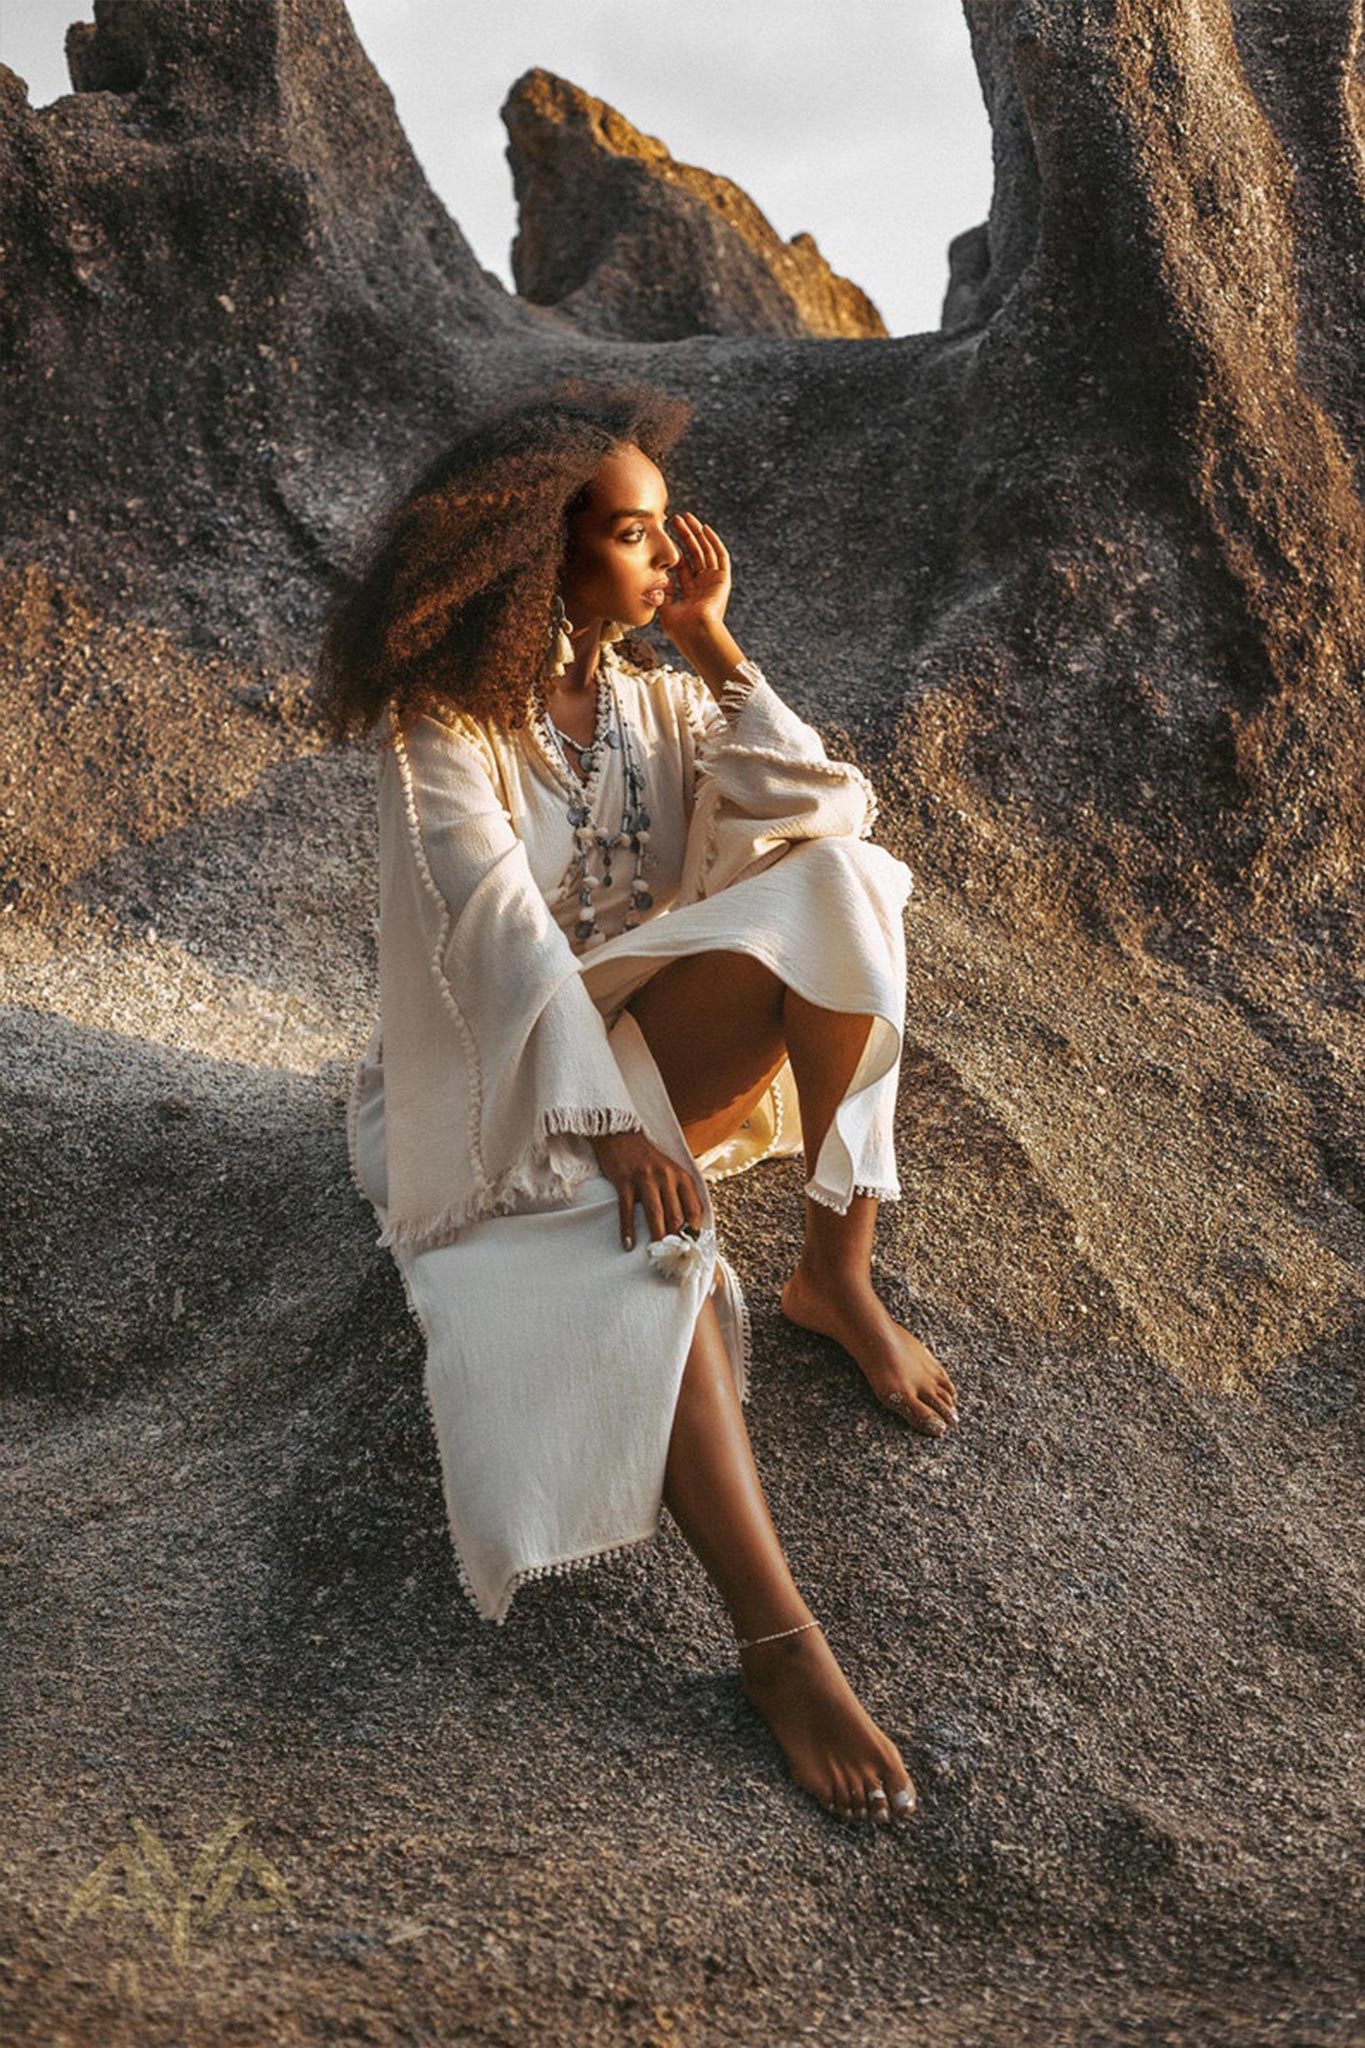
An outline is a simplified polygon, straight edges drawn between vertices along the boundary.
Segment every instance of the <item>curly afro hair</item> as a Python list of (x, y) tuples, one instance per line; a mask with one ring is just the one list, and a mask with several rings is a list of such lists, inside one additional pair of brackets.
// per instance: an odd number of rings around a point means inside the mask
[[(530, 714), (533, 687), (547, 660), (552, 599), (567, 547), (570, 515), (582, 504), (601, 461), (622, 444), (635, 444), (656, 464), (681, 437), (693, 417), (690, 403), (648, 384), (591, 384), (576, 375), (554, 384), (539, 397), (503, 406), (430, 463), (399, 501), (381, 514), (359, 572), (338, 578), (326, 600), (313, 701), (325, 731), (338, 741), (362, 738), (391, 701), (400, 731), (421, 714), (465, 714), (516, 731)], [(642, 667), (658, 664), (649, 642), (628, 637), (618, 648)]]

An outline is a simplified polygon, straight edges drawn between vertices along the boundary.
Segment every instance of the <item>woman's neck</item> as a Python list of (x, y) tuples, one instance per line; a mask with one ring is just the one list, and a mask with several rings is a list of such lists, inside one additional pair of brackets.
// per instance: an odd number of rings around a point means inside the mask
[(596, 686), (602, 648), (601, 637), (602, 621), (594, 621), (569, 636), (574, 648), (574, 658), (560, 676), (553, 680), (553, 687), (564, 697), (584, 696), (590, 693)]

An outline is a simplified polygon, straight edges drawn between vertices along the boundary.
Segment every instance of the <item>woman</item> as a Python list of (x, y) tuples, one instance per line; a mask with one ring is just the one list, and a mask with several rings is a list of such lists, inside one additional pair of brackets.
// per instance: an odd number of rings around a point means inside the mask
[[(742, 1415), (748, 1388), (748, 1317), (739, 1283), (717, 1246), (707, 1182), (803, 1149), (807, 1176), (804, 1250), (780, 1297), (787, 1318), (838, 1340), (888, 1407), (928, 1434), (957, 1422), (952, 1380), (873, 1293), (869, 1254), (878, 1198), (898, 1199), (892, 1130), (905, 995), (902, 915), (911, 873), (869, 837), (877, 799), (856, 764), (830, 761), (818, 734), (787, 707), (724, 627), (732, 573), (720, 536), (689, 512), (670, 523), (661, 460), (688, 424), (690, 407), (647, 386), (594, 390), (577, 380), (496, 415), (432, 464), (385, 520), (361, 575), (333, 596), (322, 643), (321, 708), (339, 738), (384, 728), (379, 762), (380, 1016), (353, 1078), (350, 1124), (352, 1176), (374, 1208), (427, 1341), (426, 1377), (460, 1582), (481, 1616), (501, 1623), (517, 1586), (542, 1572), (573, 1570), (652, 1539), (664, 1501), (719, 1590), (735, 1627), (745, 1694), (771, 1727), (795, 1779), (833, 1813), (888, 1823), (916, 1799), (900, 1753), (860, 1705), (793, 1580), (767, 1510)], [(695, 672), (663, 664), (630, 630), (655, 618)]]

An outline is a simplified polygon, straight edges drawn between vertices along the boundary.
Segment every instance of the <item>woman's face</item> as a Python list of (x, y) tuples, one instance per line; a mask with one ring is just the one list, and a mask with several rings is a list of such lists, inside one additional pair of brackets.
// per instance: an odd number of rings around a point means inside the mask
[(666, 530), (667, 486), (661, 471), (639, 448), (628, 444), (604, 459), (589, 485), (586, 503), (569, 517), (569, 536), (561, 585), (566, 614), (575, 631), (599, 621), (614, 620), (637, 627), (648, 623), (671, 586), (667, 572), (682, 558)]

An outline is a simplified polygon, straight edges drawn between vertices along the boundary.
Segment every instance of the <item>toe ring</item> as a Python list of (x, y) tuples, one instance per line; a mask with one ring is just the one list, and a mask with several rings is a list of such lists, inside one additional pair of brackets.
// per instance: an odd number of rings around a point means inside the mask
[(871, 1790), (868, 1796), (869, 1802), (885, 1802), (889, 1799), (886, 1792), (880, 1785)]

